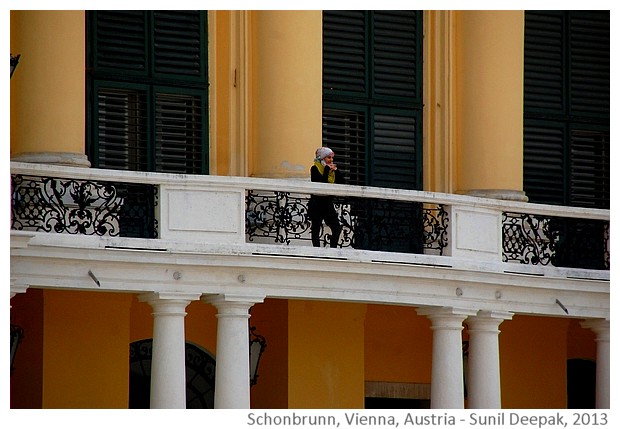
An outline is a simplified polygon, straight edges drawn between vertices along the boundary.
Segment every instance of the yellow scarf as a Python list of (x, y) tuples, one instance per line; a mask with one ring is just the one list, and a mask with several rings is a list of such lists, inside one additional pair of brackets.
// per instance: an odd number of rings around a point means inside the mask
[[(318, 169), (321, 175), (323, 175), (325, 166), (319, 161), (315, 160), (314, 164)], [(328, 182), (331, 183), (335, 183), (335, 171), (331, 170), (330, 170), (328, 174)]]

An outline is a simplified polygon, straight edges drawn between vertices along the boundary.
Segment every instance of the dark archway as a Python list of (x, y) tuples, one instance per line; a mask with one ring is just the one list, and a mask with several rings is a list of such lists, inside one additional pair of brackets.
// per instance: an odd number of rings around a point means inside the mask
[(596, 408), (596, 361), (585, 359), (569, 359), (567, 362), (567, 409), (592, 409)]
[[(207, 350), (193, 343), (185, 342), (186, 379), (186, 408), (191, 409), (214, 409), (215, 370), (215, 359)], [(130, 343), (129, 409), (139, 409), (150, 408), (150, 392), (152, 345), (152, 339), (146, 339)]]

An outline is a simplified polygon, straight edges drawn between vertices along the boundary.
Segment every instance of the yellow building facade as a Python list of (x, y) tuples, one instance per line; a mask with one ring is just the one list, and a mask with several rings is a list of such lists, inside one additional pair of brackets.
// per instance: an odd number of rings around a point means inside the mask
[[(208, 12), (209, 88), (209, 175), (306, 180), (315, 149), (322, 144), (322, 11), (227, 11)], [(423, 185), (425, 191), (526, 201), (523, 185), (523, 65), (524, 11), (424, 11), (424, 38)], [(427, 401), (432, 371), (432, 333), (430, 320), (408, 306), (302, 299), (268, 298), (252, 307), (251, 322), (268, 341), (260, 362), (258, 383), (251, 388), (251, 408), (365, 408), (365, 400), (382, 388), (400, 389), (400, 396)], [(23, 326), (25, 335), (17, 351), (11, 378), (11, 408), (127, 408), (129, 400), (129, 343), (153, 337), (152, 308), (130, 291), (106, 292), (29, 288), (11, 299), (11, 322)], [(85, 58), (86, 22), (84, 11), (15, 11), (11, 11), (11, 53), (22, 57), (11, 82), (11, 160), (89, 168), (87, 155)], [(581, 326), (578, 318), (517, 314), (500, 326), (501, 392), (502, 408), (567, 408), (567, 361), (573, 359), (596, 360), (595, 333)], [(198, 300), (187, 307), (185, 321), (186, 340), (217, 356), (217, 309)]]

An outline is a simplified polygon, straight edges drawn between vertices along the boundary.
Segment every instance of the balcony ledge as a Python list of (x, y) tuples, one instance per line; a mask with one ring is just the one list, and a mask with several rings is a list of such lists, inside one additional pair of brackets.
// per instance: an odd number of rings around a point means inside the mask
[[(204, 294), (254, 293), (274, 298), (334, 300), (416, 306), (452, 306), (462, 308), (557, 316), (568, 315), (556, 304), (556, 299), (563, 303), (571, 317), (609, 318), (609, 271), (527, 266), (514, 263), (482, 261), (445, 256), (393, 253), (350, 249), (328, 249), (303, 246), (280, 246), (250, 243), (238, 244), (194, 243), (163, 240), (82, 236), (11, 231), (11, 281), (43, 288), (51, 288), (141, 293), (148, 292), (181, 291)], [(96, 274), (100, 287), (88, 275), (89, 270)]]

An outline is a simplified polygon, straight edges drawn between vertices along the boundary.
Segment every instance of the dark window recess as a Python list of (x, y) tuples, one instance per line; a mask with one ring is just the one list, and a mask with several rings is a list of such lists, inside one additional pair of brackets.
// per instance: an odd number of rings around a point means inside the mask
[(387, 187), (406, 189), (422, 189), (422, 67), (422, 14), (418, 11), (323, 11), (323, 145), (331, 147), (336, 153), (336, 159), (348, 184)]
[(198, 94), (171, 94), (158, 92), (155, 96), (155, 149), (156, 171), (176, 173), (200, 174), (206, 159), (203, 149), (203, 125), (201, 120), (206, 109), (203, 102), (203, 98)]
[(610, 198), (610, 30), (609, 11), (525, 11), (524, 102), (524, 189), (531, 202), (608, 209)]
[(135, 171), (147, 171), (147, 140), (148, 135), (147, 128), (148, 121), (147, 114), (147, 90), (128, 89), (105, 87), (96, 87), (96, 111), (98, 115), (96, 140), (99, 148), (97, 153), (98, 167), (109, 169), (121, 169)]
[(153, 171), (192, 174), (208, 174), (207, 49), (206, 11), (95, 11), (87, 13), (88, 31), (87, 103), (88, 155), (94, 167), (138, 171)]
[(365, 409), (430, 409), (430, 399), (393, 398), (366, 397), (365, 400)]
[(569, 359), (567, 362), (567, 409), (592, 409), (596, 408), (596, 362), (591, 360), (583, 359)]

